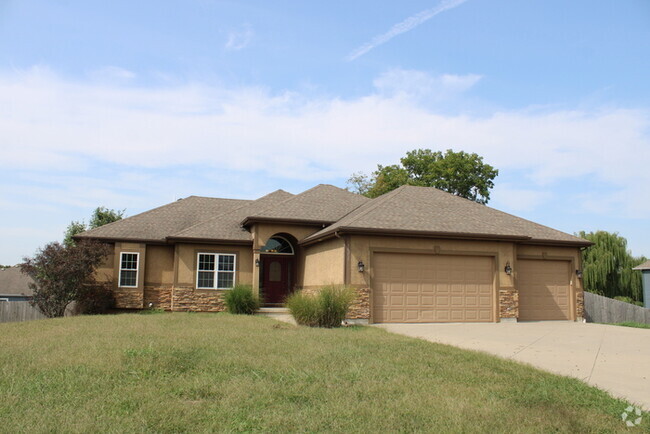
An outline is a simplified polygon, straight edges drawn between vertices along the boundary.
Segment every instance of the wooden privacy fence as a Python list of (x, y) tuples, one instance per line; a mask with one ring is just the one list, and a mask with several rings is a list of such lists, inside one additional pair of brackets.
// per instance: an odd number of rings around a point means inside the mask
[(13, 322), (26, 321), (47, 318), (38, 309), (30, 305), (29, 301), (13, 301), (9, 302), (0, 302), (0, 323), (7, 322)]
[(584, 303), (585, 317), (588, 322), (607, 323), (635, 322), (640, 323), (650, 324), (650, 309), (623, 302), (606, 297), (584, 291)]

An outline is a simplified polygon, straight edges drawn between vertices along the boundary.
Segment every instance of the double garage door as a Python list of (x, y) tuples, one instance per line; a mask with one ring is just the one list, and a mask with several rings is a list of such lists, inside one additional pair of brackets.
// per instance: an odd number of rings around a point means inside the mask
[[(493, 258), (481, 256), (454, 256), (425, 254), (375, 253), (373, 257), (373, 280), (372, 317), (374, 322), (418, 323), (423, 322), (495, 322), (495, 267)], [(571, 318), (569, 261), (518, 260), (517, 287), (519, 291), (519, 321), (542, 320), (565, 320)]]
[(468, 256), (456, 256), (392, 253), (375, 253), (373, 257), (373, 297), (372, 310), (374, 322), (487, 322), (494, 321), (494, 266), (492, 257)]

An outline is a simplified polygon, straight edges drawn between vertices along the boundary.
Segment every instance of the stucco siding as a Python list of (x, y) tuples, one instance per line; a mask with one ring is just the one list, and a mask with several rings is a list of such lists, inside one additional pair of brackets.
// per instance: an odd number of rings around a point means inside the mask
[(344, 268), (345, 248), (343, 239), (335, 238), (324, 242), (313, 245), (307, 246), (304, 253), (304, 271), (303, 286), (306, 288), (331, 284), (344, 284)]
[(111, 244), (110, 247), (110, 251), (100, 266), (96, 268), (95, 273), (95, 279), (99, 282), (109, 282), (113, 280), (115, 264), (115, 246)]
[(148, 245), (146, 248), (146, 261), (144, 269), (145, 279), (145, 286), (168, 286), (173, 285), (174, 269), (174, 246), (168, 246)]

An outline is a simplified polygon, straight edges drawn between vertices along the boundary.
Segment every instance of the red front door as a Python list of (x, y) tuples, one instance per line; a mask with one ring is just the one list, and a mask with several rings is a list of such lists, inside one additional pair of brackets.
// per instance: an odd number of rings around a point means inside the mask
[(262, 274), (262, 288), (265, 303), (276, 304), (284, 303), (286, 298), (290, 291), (292, 284), (292, 274), (293, 256), (286, 255), (261, 255)]

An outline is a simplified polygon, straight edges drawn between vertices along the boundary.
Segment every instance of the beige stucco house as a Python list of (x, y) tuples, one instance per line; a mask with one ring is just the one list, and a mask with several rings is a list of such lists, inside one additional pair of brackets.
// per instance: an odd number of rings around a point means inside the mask
[(357, 291), (358, 297), (349, 314), (351, 319), (373, 322), (484, 322), (543, 320), (577, 320), (583, 317), (583, 291), (581, 279), (580, 249), (590, 245), (588, 241), (432, 188), (404, 186), (373, 200), (329, 185), (320, 185), (296, 195), (279, 190), (256, 200), (236, 200), (193, 196), (80, 234), (78, 238), (92, 238), (113, 244), (115, 252), (98, 272), (101, 278), (113, 280), (117, 307), (128, 309), (155, 307), (173, 311), (224, 311), (223, 295), (235, 284), (251, 284), (267, 305), (280, 305), (288, 294), (299, 289), (313, 291), (327, 284), (349, 285)]

